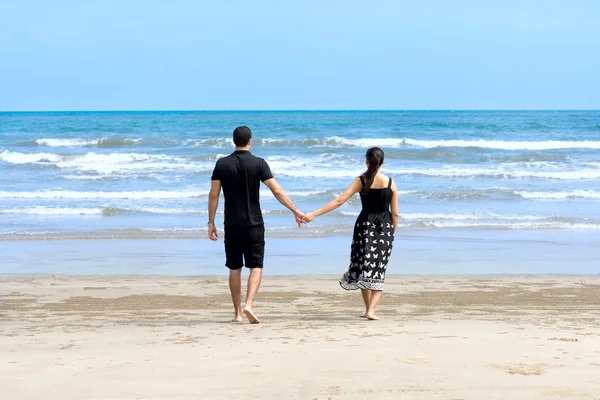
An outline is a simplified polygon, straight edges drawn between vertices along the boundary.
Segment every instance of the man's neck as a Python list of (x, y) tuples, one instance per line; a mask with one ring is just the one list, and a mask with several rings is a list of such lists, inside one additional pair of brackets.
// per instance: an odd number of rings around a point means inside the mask
[(247, 147), (237, 147), (236, 146), (235, 151), (250, 151), (250, 146), (245, 146)]

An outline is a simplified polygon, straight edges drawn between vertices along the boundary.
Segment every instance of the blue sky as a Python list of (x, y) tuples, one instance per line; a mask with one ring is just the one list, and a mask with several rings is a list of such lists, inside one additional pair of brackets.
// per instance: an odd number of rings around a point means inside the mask
[(311, 109), (600, 109), (600, 0), (514, 0), (326, 1), (298, 1), (108, 0), (70, 1), (0, 0), (0, 110), (16, 110)]

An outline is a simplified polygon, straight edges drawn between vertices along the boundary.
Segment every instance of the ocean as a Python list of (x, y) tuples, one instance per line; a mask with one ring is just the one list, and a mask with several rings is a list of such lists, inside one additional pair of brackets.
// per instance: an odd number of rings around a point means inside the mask
[[(0, 242), (7, 242), (74, 241), (98, 244), (107, 239), (139, 240), (151, 247), (151, 239), (200, 239), (206, 237), (207, 198), (214, 161), (232, 152), (231, 134), (236, 125), (247, 125), (254, 131), (252, 153), (266, 159), (278, 181), (301, 210), (312, 211), (336, 197), (365, 169), (364, 154), (368, 147), (380, 146), (386, 155), (383, 171), (395, 180), (400, 194), (399, 237), (468, 238), (482, 240), (498, 238), (522, 240), (533, 237), (552, 237), (553, 243), (576, 238), (595, 244), (600, 236), (600, 111), (404, 111), (166, 112), (0, 112)], [(299, 229), (292, 217), (264, 188), (261, 193), (268, 238), (316, 238), (325, 241), (351, 236), (353, 223), (360, 210), (360, 200), (355, 196), (345, 206)], [(223, 224), (221, 202), (217, 225)], [(600, 269), (594, 254), (591, 267)]]

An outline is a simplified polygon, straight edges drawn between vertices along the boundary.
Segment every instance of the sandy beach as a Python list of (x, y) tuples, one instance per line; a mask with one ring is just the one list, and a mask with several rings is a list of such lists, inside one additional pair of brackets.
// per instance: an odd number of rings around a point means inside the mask
[(360, 294), (341, 291), (335, 277), (266, 277), (255, 308), (263, 324), (230, 324), (230, 302), (226, 280), (219, 277), (133, 277), (119, 276), (83, 277), (54, 276), (4, 277), (0, 289), (0, 384), (3, 399), (451, 399), (600, 399), (600, 277), (529, 276), (525, 277), (425, 277), (409, 276), (389, 278), (379, 311), (382, 320), (370, 323), (358, 317), (361, 307)]

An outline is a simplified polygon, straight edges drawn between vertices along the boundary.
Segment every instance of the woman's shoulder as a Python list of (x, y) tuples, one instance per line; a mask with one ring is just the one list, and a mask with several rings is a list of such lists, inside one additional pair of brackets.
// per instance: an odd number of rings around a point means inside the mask
[(385, 183), (386, 182), (392, 181), (392, 178), (382, 173), (379, 174), (381, 181)]
[(384, 184), (386, 183), (388, 184), (390, 188), (395, 189), (396, 186), (395, 183), (392, 178), (382, 173), (380, 173), (381, 178)]

